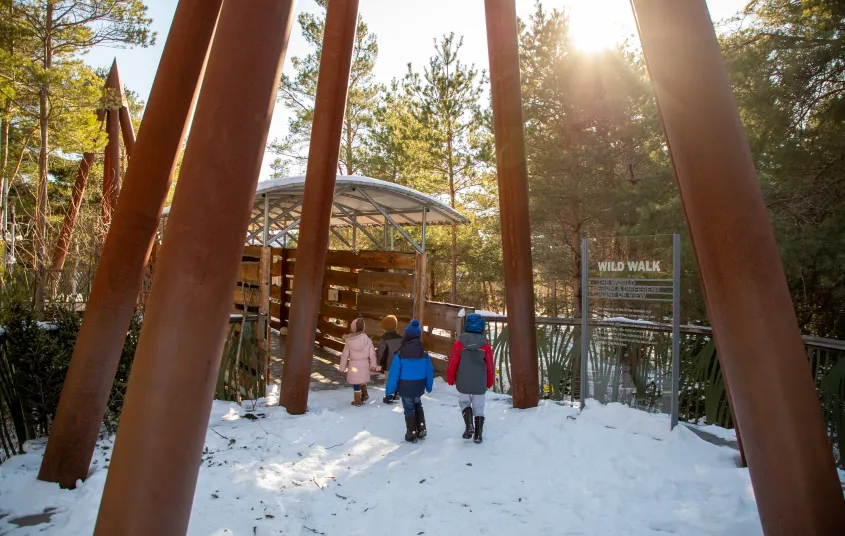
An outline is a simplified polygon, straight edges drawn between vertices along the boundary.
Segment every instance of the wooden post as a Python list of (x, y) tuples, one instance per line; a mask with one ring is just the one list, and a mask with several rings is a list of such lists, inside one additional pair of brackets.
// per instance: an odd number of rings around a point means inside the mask
[(845, 504), (785, 275), (761, 187), (705, 0), (632, 0), (644, 54), (657, 100), (698, 265), (708, 311), (722, 368), (731, 396), (764, 533), (768, 535), (814, 534), (845, 534)]
[(256, 330), (258, 342), (258, 346), (262, 354), (258, 361), (264, 361), (264, 375), (266, 384), (269, 385), (269, 370), (270, 361), (269, 357), (270, 317), (270, 291), (272, 272), (272, 248), (268, 246), (264, 246), (261, 250), (260, 264), (259, 267), (260, 291), (259, 316), (256, 323)]
[(423, 320), (426, 297), (427, 254), (423, 253), (416, 253), (415, 258), (414, 300), (413, 311), (414, 318), (420, 321), (422, 326)]
[(331, 208), (334, 194), (340, 143), (357, 22), (358, 0), (337, 1), (331, 0), (327, 7), (323, 46), (320, 64), (301, 218), (297, 260), (295, 264), (295, 286), (292, 297), (283, 373), (283, 380), (281, 403), (290, 414), (304, 414), (307, 408), (314, 344), (321, 299), (321, 290), (327, 250)]
[(87, 477), (91, 459), (148, 260), (170, 184), (170, 180), (182, 143), (222, 0), (180, 0), (162, 55), (133, 157), (125, 178), (124, 201), (117, 209), (104, 246), (81, 328), (79, 333), (38, 478), (70, 488)]
[(281, 250), (281, 292), (280, 323), (280, 328), (287, 328), (288, 314), (288, 309), (286, 305), (287, 299), (287, 293), (290, 289), (290, 281), (288, 277), (289, 273), (290, 255), (290, 250), (286, 248)]
[(518, 31), (514, 0), (485, 0), (485, 6), (496, 154), (505, 284), (513, 390), (513, 407), (521, 409), (537, 406), (540, 390), (536, 340), (534, 288), (529, 213), (527, 173), (524, 142), (518, 47)]

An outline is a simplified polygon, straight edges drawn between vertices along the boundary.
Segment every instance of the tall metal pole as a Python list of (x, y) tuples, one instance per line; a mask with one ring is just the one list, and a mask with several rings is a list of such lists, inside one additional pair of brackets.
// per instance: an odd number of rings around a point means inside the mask
[(127, 171), (122, 202), (116, 211), (104, 247), (59, 403), (58, 409), (39, 474), (39, 479), (58, 483), (64, 487), (73, 487), (78, 480), (86, 478), (124, 343), (170, 184), (170, 180), (184, 137), (187, 121), (200, 80), (222, 0), (180, 0), (162, 55), (132, 160)]
[(383, 249), (387, 250), (388, 246), (388, 230), (389, 224), (387, 220), (385, 218), (383, 233)]
[(225, 0), (222, 9), (199, 98), (147, 308), (94, 535), (184, 535), (187, 529), (198, 471), (237, 275), (245, 240), (294, 11), (293, 0)]
[(285, 358), (283, 365), (281, 403), (290, 414), (304, 414), (306, 410), (313, 355), (314, 339), (317, 325), (330, 222), (330, 211), (333, 201), (340, 142), (358, 13), (358, 0), (339, 1), (331, 0), (327, 7), (323, 47), (317, 88), (298, 243), (299, 251), (310, 253), (296, 258), (294, 278), (295, 284), (291, 299)]
[(518, 32), (514, 0), (485, 0), (485, 9), (496, 150), (506, 298), (510, 348), (510, 359), (513, 381), (513, 404), (517, 409), (537, 406), (540, 391), (536, 342), (535, 313), (527, 175), (524, 141), (518, 47)]
[(589, 254), (589, 239), (583, 237), (582, 241), (581, 278), (582, 293), (581, 304), (581, 350), (580, 391), (580, 399), (581, 409), (586, 408), (586, 400), (589, 396), (588, 385), (588, 377), (587, 373), (590, 335), (589, 328), (589, 262), (588, 258)]
[(423, 206), (423, 210), (421, 218), (422, 222), (421, 237), (421, 253), (425, 253), (426, 249), (427, 220), (427, 216), (428, 208)]
[(680, 318), (681, 308), (680, 303), (681, 281), (681, 246), (679, 234), (673, 234), (673, 320), (672, 343), (672, 400), (670, 424), (671, 429), (677, 426), (679, 417), (680, 348)]
[[(705, 0), (632, 0), (646, 61), (656, 95), (699, 268), (706, 303), (724, 373), (730, 388), (764, 533), (768, 535), (807, 534), (845, 534), (845, 503), (827, 437), (779, 253), (754, 165)], [(789, 397), (771, 394), (789, 393)]]

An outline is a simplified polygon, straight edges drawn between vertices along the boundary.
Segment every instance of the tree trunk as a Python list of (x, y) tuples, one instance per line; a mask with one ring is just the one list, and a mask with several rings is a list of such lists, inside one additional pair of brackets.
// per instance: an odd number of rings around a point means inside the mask
[[(39, 116), (40, 138), (39, 169), (36, 209), (35, 266), (37, 272), (36, 279), (35, 306), (40, 310), (43, 306), (44, 276), (44, 261), (46, 253), (46, 222), (48, 183), (48, 123), (49, 115), (47, 107), (50, 88), (49, 83), (45, 82), (41, 87), (39, 95)], [(53, 2), (48, 0), (46, 10), (46, 18), (43, 67), (48, 73), (52, 66), (52, 46)]]
[(2, 186), (0, 186), (0, 207), (2, 222), (3, 241), (5, 244), (6, 238), (6, 232), (8, 229), (8, 200), (9, 180), (6, 173), (6, 169), (8, 162), (9, 127), (8, 116), (11, 105), (11, 101), (7, 100), (0, 115), (0, 175), (2, 178)]
[(117, 109), (108, 109), (106, 116), (106, 127), (108, 138), (104, 161), (103, 198), (102, 212), (103, 224), (103, 242), (108, 231), (111, 222), (111, 218), (119, 196), (120, 188), (120, 140), (119, 113)]
[(557, 289), (557, 282), (556, 278), (553, 278), (552, 301), (552, 307), (553, 317), (558, 317), (558, 312)]
[(81, 161), (63, 225), (60, 232), (56, 245), (51, 266), (51, 271), (58, 272), (62, 270), (68, 251), (68, 249), (75, 226), (76, 220), (88, 178), (91, 166), (94, 160), (94, 155), (91, 153), (85, 153)]
[(436, 283), (435, 276), (434, 263), (431, 263), (429, 283), (430, 285), (430, 301), (436, 301)]
[(352, 142), (352, 137), (349, 118), (347, 113), (346, 136), (346, 145), (345, 149), (346, 157), (346, 175), (352, 175), (353, 173)]
[[(457, 303), (457, 226), (453, 224), (451, 231), (451, 303)], [(448, 165), (450, 196), (450, 205), (452, 209), (456, 209), (456, 197), (455, 176), (453, 159), (452, 136), (450, 127), (448, 137)]]
[(580, 251), (575, 253), (573, 262), (574, 274), (573, 282), (574, 288), (574, 294), (575, 298), (573, 308), (575, 314), (575, 318), (580, 318), (582, 313), (581, 310), (583, 293), (582, 290), (582, 284), (581, 261), (582, 255)]
[(451, 303), (457, 303), (457, 227), (453, 223), (451, 233)]

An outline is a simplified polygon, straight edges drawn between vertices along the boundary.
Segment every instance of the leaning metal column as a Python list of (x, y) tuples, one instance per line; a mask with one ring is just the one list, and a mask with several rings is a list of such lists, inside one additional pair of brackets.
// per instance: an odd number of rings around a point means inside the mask
[(39, 475), (39, 479), (59, 483), (64, 487), (73, 487), (76, 481), (87, 477), (89, 467), (134, 308), (169, 187), (171, 175), (184, 138), (189, 113), (192, 108), (222, 0), (181, 0), (178, 4), (154, 82), (138, 139), (124, 182), (123, 194), (107, 236), (67, 376)]
[(825, 435), (821, 413), (784, 273), (755, 168), (705, 1), (632, 0), (643, 48), (656, 95), (698, 264), (707, 306), (724, 373), (730, 388), (764, 532), (768, 535), (807, 534), (845, 534), (845, 503), (836, 473), (830, 444)]
[(539, 381), (536, 342), (535, 313), (526, 159), (525, 154), (517, 35), (518, 31), (514, 0), (485, 0), (486, 21), (496, 150), (507, 312), (510, 348), (510, 361), (513, 380), (513, 403), (516, 408), (536, 407), (539, 399)]
[(302, 414), (306, 412), (315, 336), (322, 293), (321, 291), (330, 223), (330, 212), (333, 200), (339, 149), (357, 21), (358, 0), (332, 0), (328, 3), (322, 54), (320, 65), (300, 224), (300, 232), (291, 301), (282, 379), (281, 403), (290, 414)]
[(293, 0), (226, 0), (223, 4), (194, 118), (149, 300), (94, 535), (183, 536), (187, 530), (204, 440), (240, 263), (294, 11)]

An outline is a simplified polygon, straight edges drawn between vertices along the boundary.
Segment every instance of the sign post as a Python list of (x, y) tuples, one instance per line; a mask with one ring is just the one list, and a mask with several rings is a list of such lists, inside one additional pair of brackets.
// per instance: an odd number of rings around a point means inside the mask
[[(601, 402), (622, 402), (642, 409), (669, 413), (672, 429), (677, 425), (679, 408), (680, 332), (680, 236), (675, 234), (670, 242), (666, 236), (620, 237), (582, 240), (581, 373), (581, 408), (590, 396)], [(672, 326), (670, 347), (667, 340), (670, 313)], [(593, 356), (589, 355), (592, 341)], [(590, 320), (596, 322), (591, 329)]]

